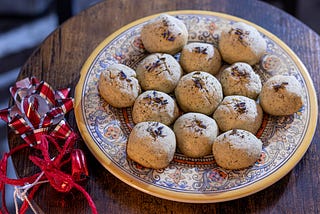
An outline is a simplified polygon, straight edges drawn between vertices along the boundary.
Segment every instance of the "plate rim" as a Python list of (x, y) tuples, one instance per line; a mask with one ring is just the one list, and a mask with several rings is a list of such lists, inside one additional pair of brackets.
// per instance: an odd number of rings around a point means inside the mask
[[(290, 172), (301, 159), (311, 144), (316, 128), (317, 123), (318, 107), (316, 92), (310, 76), (305, 66), (296, 54), (280, 39), (272, 33), (250, 21), (231, 15), (225, 13), (201, 10), (177, 10), (158, 13), (138, 19), (120, 28), (105, 38), (94, 50), (87, 59), (83, 65), (80, 72), (80, 78), (75, 88), (74, 101), (74, 109), (76, 122), (80, 133), (85, 143), (90, 151), (101, 164), (112, 174), (120, 180), (129, 185), (141, 191), (151, 195), (165, 199), (181, 202), (196, 203), (207, 203), (228, 201), (244, 197), (260, 191), (272, 185)], [(306, 84), (310, 104), (309, 109), (309, 116), (305, 136), (299, 146), (289, 159), (278, 169), (270, 175), (256, 182), (245, 187), (225, 192), (213, 193), (195, 194), (191, 193), (175, 192), (148, 184), (136, 179), (131, 175), (123, 170), (119, 170), (118, 166), (112, 163), (94, 142), (89, 133), (84, 122), (84, 116), (81, 109), (83, 89), (85, 79), (90, 67), (99, 53), (103, 50), (106, 45), (119, 35), (134, 26), (140, 24), (164, 13), (174, 15), (183, 15), (185, 14), (214, 16), (234, 21), (240, 21), (255, 27), (260, 32), (267, 36), (283, 49), (289, 55), (296, 65)]]

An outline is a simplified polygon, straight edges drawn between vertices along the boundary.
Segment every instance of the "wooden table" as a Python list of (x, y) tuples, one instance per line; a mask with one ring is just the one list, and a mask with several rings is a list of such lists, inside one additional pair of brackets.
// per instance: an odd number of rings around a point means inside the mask
[[(79, 74), (82, 66), (90, 54), (100, 42), (117, 29), (133, 21), (145, 16), (165, 11), (190, 9), (222, 12), (243, 18), (263, 27), (277, 36), (283, 41), (295, 52), (305, 65), (310, 73), (317, 91), (320, 92), (320, 37), (308, 27), (296, 19), (280, 10), (262, 2), (250, 0), (205, 0), (197, 1), (187, 0), (108, 0), (98, 4), (70, 19), (52, 33), (29, 58), (19, 74), (18, 79), (34, 76), (49, 83), (56, 89), (70, 87), (73, 96), (75, 86), (79, 79)], [(158, 198), (139, 191), (122, 182), (107, 171), (91, 154), (82, 141), (77, 145), (85, 151), (90, 168), (90, 177), (84, 187), (92, 197), (97, 207), (99, 213), (315, 213), (320, 212), (320, 163), (319, 159), (320, 149), (319, 145), (320, 137), (319, 120), (318, 128), (311, 144), (305, 155), (293, 170), (278, 182), (262, 191), (244, 198), (221, 203), (195, 204), (181, 203)], [(48, 213), (91, 213), (85, 198), (77, 191), (66, 194), (58, 193), (48, 185), (44, 185), (36, 195), (35, 202), (41, 212)], [(31, 164), (26, 153), (13, 155), (13, 162), (19, 176), (31, 175), (34, 169)], [(21, 143), (21, 139), (9, 131), (9, 144), (11, 148)], [(74, 113), (72, 111), (67, 118), (72, 127), (76, 128)]]

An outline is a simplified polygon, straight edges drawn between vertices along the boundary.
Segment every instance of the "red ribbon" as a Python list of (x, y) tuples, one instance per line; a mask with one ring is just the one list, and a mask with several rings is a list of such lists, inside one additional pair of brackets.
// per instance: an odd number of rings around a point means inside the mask
[[(0, 213), (8, 213), (5, 201), (5, 184), (16, 186), (24, 187), (28, 184), (26, 188), (28, 193), (27, 200), (21, 206), (20, 213), (25, 213), (29, 206), (29, 202), (31, 200), (43, 181), (48, 181), (53, 188), (60, 192), (68, 192), (73, 188), (78, 189), (86, 198), (94, 214), (98, 212), (90, 196), (77, 182), (81, 182), (88, 177), (88, 171), (85, 157), (81, 149), (73, 149), (77, 136), (65, 120), (63, 116), (73, 108), (73, 99), (68, 97), (70, 90), (64, 89), (56, 91), (47, 83), (43, 81), (39, 81), (34, 77), (29, 80), (28, 78), (22, 80), (16, 83), (10, 90), (15, 102), (14, 106), (0, 111), (0, 118), (8, 123), (9, 127), (13, 129), (17, 135), (18, 133), (26, 143), (13, 148), (10, 152), (4, 154), (0, 163), (0, 190), (2, 193), (2, 201), (3, 207)], [(28, 177), (17, 179), (11, 179), (7, 177), (7, 160), (9, 156), (31, 145), (36, 150), (40, 151), (41, 155), (37, 156), (32, 155), (28, 157), (33, 163), (41, 169), (41, 173), (37, 173)], [(62, 166), (70, 163), (71, 167), (71, 174), (62, 171)], [(51, 152), (54, 148), (56, 156), (52, 157), (49, 152), (49, 146)], [(62, 146), (59, 145), (64, 142)]]
[(8, 123), (9, 127), (13, 129), (15, 133), (20, 135), (29, 145), (40, 143), (40, 138), (42, 134), (47, 134), (50, 128), (58, 124), (64, 119), (64, 115), (72, 109), (73, 109), (73, 99), (68, 97), (69, 89), (54, 91), (52, 87), (47, 83), (43, 81), (39, 82), (34, 76), (30, 81), (29, 78), (24, 79), (16, 83), (17, 84), (9, 89), (15, 101), (15, 106), (0, 111), (0, 118)]

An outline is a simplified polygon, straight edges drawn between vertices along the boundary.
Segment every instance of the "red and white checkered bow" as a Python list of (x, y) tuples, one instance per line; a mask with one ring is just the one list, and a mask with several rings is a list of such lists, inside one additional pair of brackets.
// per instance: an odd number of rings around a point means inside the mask
[[(13, 130), (23, 138), (25, 142), (32, 146), (40, 143), (42, 134), (49, 134), (56, 138), (65, 139), (70, 135), (71, 129), (64, 119), (64, 115), (73, 108), (73, 99), (68, 97), (70, 89), (64, 89), (55, 91), (49, 84), (43, 81), (38, 81), (34, 76), (31, 79), (27, 78), (17, 82), (16, 85), (10, 88), (11, 94), (15, 101), (15, 105), (6, 109), (0, 110), (0, 118), (6, 122)], [(55, 129), (51, 130), (54, 125)]]

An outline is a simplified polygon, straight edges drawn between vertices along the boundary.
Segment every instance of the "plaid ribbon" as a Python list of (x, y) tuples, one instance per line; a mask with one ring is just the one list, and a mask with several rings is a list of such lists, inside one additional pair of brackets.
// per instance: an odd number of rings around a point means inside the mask
[(42, 134), (50, 134), (51, 126), (56, 126), (53, 133), (56, 136), (60, 138), (66, 139), (71, 130), (64, 120), (64, 115), (72, 109), (73, 109), (73, 99), (68, 97), (70, 89), (64, 89), (55, 91), (49, 84), (43, 81), (39, 81), (33, 76), (31, 79), (27, 78), (17, 82), (10, 90), (12, 96), (15, 102), (14, 106), (0, 111), (0, 118), (8, 123), (9, 127), (22, 137), (27, 144), (32, 145), (40, 144)]

